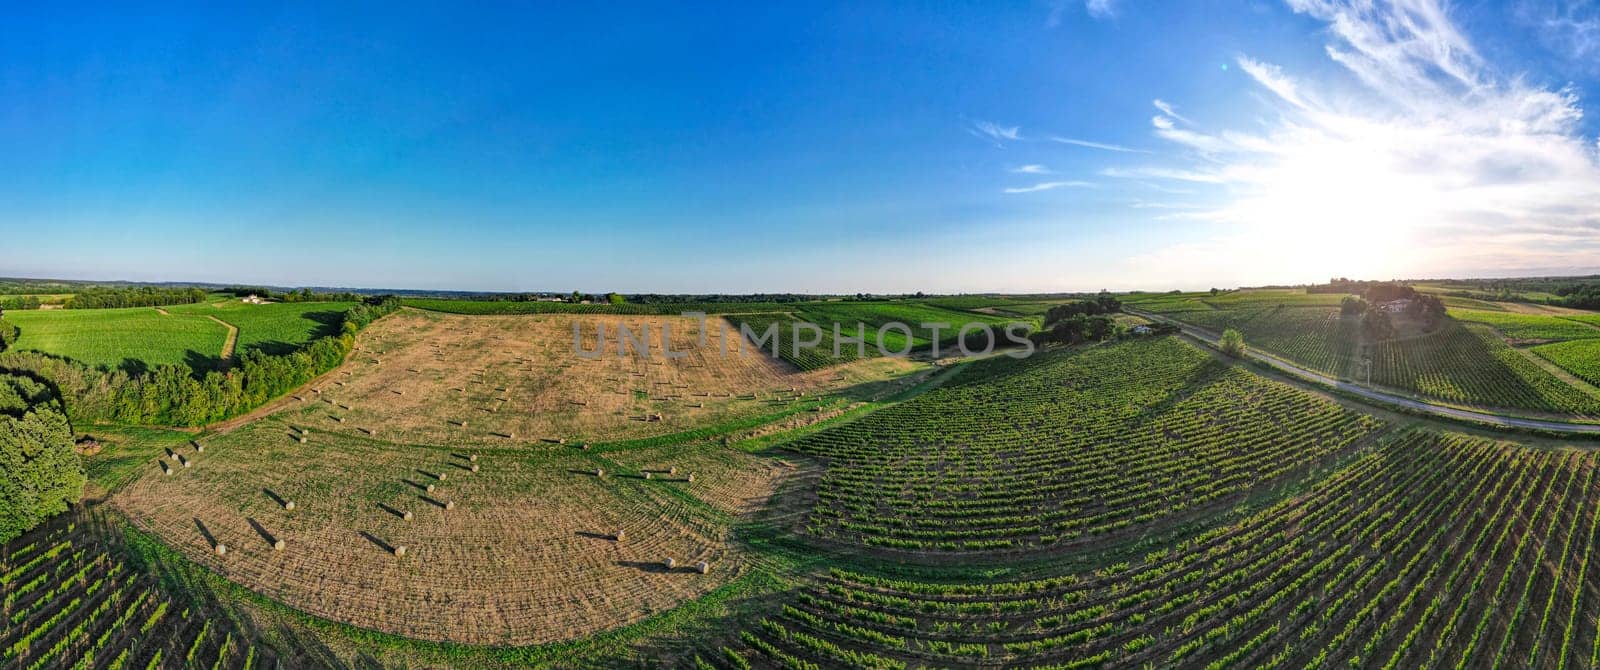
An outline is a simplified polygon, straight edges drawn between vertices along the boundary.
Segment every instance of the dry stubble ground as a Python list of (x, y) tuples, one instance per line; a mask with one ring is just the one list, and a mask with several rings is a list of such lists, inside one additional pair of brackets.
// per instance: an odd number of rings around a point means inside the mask
[[(184, 445), (165, 457), (175, 474), (165, 476), (157, 462), (113, 499), (128, 516), (189, 556), (241, 584), (317, 616), (414, 638), (494, 645), (526, 645), (570, 639), (631, 623), (707, 592), (742, 571), (745, 558), (728, 537), (734, 520), (761, 507), (777, 486), (800, 469), (782, 461), (736, 452), (711, 441), (632, 449), (580, 450), (575, 441), (607, 442), (675, 432), (774, 412), (773, 399), (792, 387), (814, 393), (840, 388), (893, 390), (901, 385), (881, 379), (916, 367), (908, 362), (865, 361), (846, 370), (800, 374), (767, 357), (719, 358), (714, 351), (658, 364), (633, 358), (574, 361), (571, 319), (592, 322), (613, 317), (462, 317), (407, 311), (374, 324), (347, 365), (317, 385), (324, 391), (230, 432), (200, 439), (204, 453)], [(696, 340), (688, 319), (677, 319), (686, 350)], [(708, 576), (691, 569), (701, 559), (714, 565)], [(668, 556), (678, 561), (675, 571), (660, 567)], [(608, 537), (619, 529), (627, 533), (620, 543)], [(637, 420), (659, 411), (661, 422)], [(567, 436), (568, 445), (545, 442)]]

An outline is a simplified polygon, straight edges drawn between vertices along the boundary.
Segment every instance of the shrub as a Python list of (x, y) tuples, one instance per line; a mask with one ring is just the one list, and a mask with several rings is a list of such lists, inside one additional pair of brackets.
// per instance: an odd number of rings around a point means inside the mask
[(1237, 329), (1229, 328), (1224, 331), (1219, 341), (1219, 349), (1224, 353), (1232, 357), (1238, 358), (1243, 356), (1245, 352), (1245, 345), (1243, 335)]

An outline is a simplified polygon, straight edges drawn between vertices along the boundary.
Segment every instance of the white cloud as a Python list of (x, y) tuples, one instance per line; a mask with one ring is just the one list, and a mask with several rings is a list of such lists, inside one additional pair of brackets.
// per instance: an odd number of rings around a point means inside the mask
[(1085, 4), (1085, 8), (1089, 15), (1098, 19), (1103, 19), (1115, 17), (1115, 8), (1116, 0), (1086, 0)]
[(1174, 106), (1160, 98), (1152, 100), (1152, 104), (1166, 116), (1177, 120), (1187, 124), (1192, 124), (1193, 122), (1176, 111)]
[(1011, 194), (1027, 193), (1051, 190), (1067, 187), (1078, 188), (1090, 188), (1096, 186), (1092, 183), (1083, 181), (1052, 181), (1050, 182), (1043, 182), (1024, 187), (1012, 187), (1004, 189), (1004, 193)]
[(1225, 177), (1219, 174), (1195, 170), (1179, 169), (1160, 167), (1138, 167), (1134, 168), (1106, 168), (1100, 172), (1104, 176), (1117, 178), (1173, 180), (1202, 183), (1221, 184), (1225, 182)]
[(1118, 152), (1147, 153), (1145, 150), (1136, 149), (1114, 144), (1084, 140), (1058, 136), (1053, 136), (1048, 139), (1054, 142), (1077, 146)]
[(1498, 75), (1452, 23), (1444, 9), (1431, 0), (1288, 0), (1293, 10), (1328, 22), (1327, 55), (1361, 84), (1355, 88), (1295, 76), (1272, 64), (1240, 55), (1238, 65), (1264, 93), (1267, 114), (1252, 118), (1248, 129), (1179, 128), (1166, 107), (1151, 121), (1153, 133), (1173, 149), (1162, 166), (1103, 169), (1103, 176), (1195, 183), (1222, 204), (1182, 214), (1199, 228), (1184, 236), (1196, 239), (1132, 261), (1140, 268), (1164, 267), (1176, 282), (1225, 281), (1235, 274), (1242, 283), (1316, 280), (1332, 275), (1383, 277), (1513, 273), (1526, 268), (1600, 267), (1600, 149), (1578, 129), (1582, 111), (1574, 90), (1545, 88)]
[(1007, 141), (1013, 141), (1021, 139), (1020, 126), (1004, 126), (988, 121), (980, 121), (973, 122), (973, 126), (968, 131), (976, 136), (1000, 143)]
[(1052, 172), (1048, 167), (1040, 164), (1028, 164), (1009, 169), (1008, 171), (1015, 174), (1048, 174)]

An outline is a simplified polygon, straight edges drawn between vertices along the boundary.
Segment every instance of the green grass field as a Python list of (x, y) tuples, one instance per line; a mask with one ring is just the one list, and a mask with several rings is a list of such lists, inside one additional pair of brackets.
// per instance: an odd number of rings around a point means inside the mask
[(236, 354), (252, 348), (275, 354), (284, 353), (319, 336), (336, 333), (342, 312), (352, 306), (353, 302), (245, 304), (236, 300), (218, 301), (163, 307), (164, 314), (154, 308), (9, 311), (4, 318), (22, 330), (16, 348), (68, 357), (94, 366), (110, 367), (173, 364), (188, 365), (198, 371), (216, 368), (228, 334), (227, 327), (209, 316), (239, 328)]
[(188, 365), (197, 369), (215, 367), (227, 337), (227, 328), (202, 316), (190, 314), (163, 315), (152, 308), (125, 308), (88, 310), (36, 310), (7, 312), (5, 319), (17, 326), (21, 333), (15, 347), (20, 350), (33, 350), (66, 357), (91, 365), (113, 368), (126, 365), (137, 368), (166, 364)]
[(220, 303), (214, 302), (167, 307), (172, 314), (211, 316), (236, 326), (240, 331), (236, 349), (240, 352), (250, 349), (260, 349), (270, 354), (285, 353), (317, 337), (337, 334), (342, 313), (356, 303), (343, 302), (277, 303), (254, 305), (234, 300)]

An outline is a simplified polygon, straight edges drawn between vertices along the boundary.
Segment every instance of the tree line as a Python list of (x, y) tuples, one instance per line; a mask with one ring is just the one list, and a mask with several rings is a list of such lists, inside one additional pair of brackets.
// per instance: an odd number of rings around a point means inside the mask
[(203, 289), (195, 288), (180, 289), (144, 286), (128, 288), (87, 288), (75, 294), (67, 300), (65, 307), (69, 309), (88, 309), (144, 307), (197, 303), (204, 300), (207, 294)]
[(230, 286), (220, 291), (240, 298), (254, 295), (261, 298), (290, 303), (307, 302), (360, 302), (372, 296), (347, 291), (325, 292), (315, 292), (309, 288), (303, 288), (285, 291), (279, 291), (264, 287)]
[(40, 309), (43, 303), (37, 296), (31, 295), (23, 295), (0, 298), (0, 310), (31, 310)]
[(1088, 341), (1100, 341), (1119, 335), (1122, 331), (1113, 316), (1122, 310), (1122, 302), (1107, 292), (1102, 292), (1092, 298), (1066, 303), (1052, 307), (1046, 312), (1041, 330), (1031, 336), (1039, 344), (1050, 343), (1075, 344)]
[(0, 374), (0, 544), (5, 543), (59, 513), (80, 499), (86, 478), (81, 460), (75, 449), (72, 430), (59, 398), (55, 396), (48, 384), (28, 376)]
[(1390, 285), (1372, 286), (1367, 290), (1365, 299), (1354, 295), (1346, 296), (1341, 302), (1341, 315), (1348, 317), (1359, 316), (1363, 333), (1370, 339), (1376, 341), (1387, 340), (1396, 333), (1390, 313), (1381, 306), (1385, 303), (1402, 299), (1408, 301), (1399, 313), (1422, 325), (1424, 331), (1430, 331), (1437, 327), (1447, 314), (1446, 307), (1440, 298), (1434, 295), (1416, 292), (1408, 285), (1399, 290)]
[(96, 368), (68, 359), (35, 352), (9, 352), (0, 354), (0, 371), (22, 371), (47, 380), (58, 389), (71, 419), (78, 421), (149, 425), (199, 426), (248, 412), (340, 365), (354, 346), (356, 334), (373, 321), (399, 308), (399, 300), (393, 296), (371, 297), (345, 311), (339, 334), (316, 339), (287, 354), (270, 355), (257, 350), (245, 351), (227, 371), (210, 371), (199, 377), (186, 366), (160, 365), (142, 373)]

